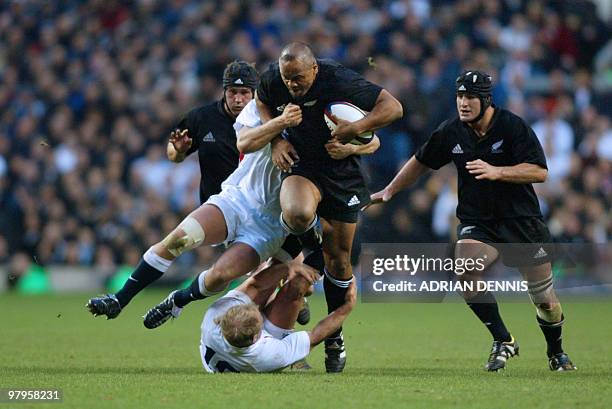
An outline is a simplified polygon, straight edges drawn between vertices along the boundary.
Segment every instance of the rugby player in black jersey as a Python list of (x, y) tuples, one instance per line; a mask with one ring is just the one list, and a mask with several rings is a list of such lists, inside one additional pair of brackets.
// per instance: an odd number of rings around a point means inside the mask
[(197, 151), (199, 160), (201, 174), (200, 191), (200, 200), (202, 204), (212, 195), (221, 192), (221, 183), (237, 168), (239, 161), (239, 152), (236, 145), (236, 136), (233, 126), (236, 118), (252, 98), (259, 81), (259, 75), (253, 66), (243, 61), (234, 61), (228, 65), (224, 71), (222, 83), (224, 92), (221, 100), (194, 108), (179, 122), (175, 130), (171, 132), (167, 150), (168, 159), (177, 163), (181, 162), (189, 155)]
[[(456, 165), (458, 174), (458, 199), (457, 216), (460, 221), (457, 231), (458, 240), (455, 246), (455, 257), (472, 258), (487, 256), (489, 266), (500, 254), (505, 265), (517, 267), (528, 283), (528, 291), (537, 311), (536, 319), (546, 339), (549, 368), (556, 371), (577, 369), (562, 348), (562, 326), (564, 318), (561, 306), (553, 290), (549, 231), (543, 220), (538, 201), (531, 183), (543, 183), (547, 176), (547, 165), (543, 150), (534, 132), (521, 118), (506, 110), (492, 104), (491, 95), (492, 84), (490, 76), (480, 71), (466, 71), (456, 79), (456, 99), (458, 118), (445, 121), (433, 133), (430, 138), (403, 167), (391, 182), (383, 190), (372, 195), (371, 203), (387, 202), (398, 192), (411, 185), (429, 169), (437, 169), (452, 161)], [(466, 292), (462, 294), (469, 306), (493, 336), (493, 345), (485, 370), (494, 371), (504, 368), (508, 359), (518, 354), (518, 344), (506, 327), (499, 313), (497, 302), (490, 292)], [(475, 269), (461, 276), (461, 280), (478, 280), (483, 272)], [(498, 245), (501, 243), (524, 243), (519, 246)]]
[[(273, 162), (285, 171), (280, 196), (282, 210), (281, 223), (288, 232), (299, 237), (302, 244), (314, 254), (324, 254), (324, 287), (329, 313), (341, 306), (352, 277), (350, 255), (359, 209), (370, 200), (357, 155), (351, 155), (343, 159), (335, 159), (329, 150), (330, 146), (339, 143), (345, 144), (364, 132), (384, 127), (402, 116), (402, 106), (390, 93), (354, 72), (331, 60), (317, 60), (311, 49), (304, 43), (291, 43), (283, 48), (279, 60), (262, 75), (256, 98), (263, 123), (281, 114), (285, 107), (291, 104), (298, 106), (304, 118), (299, 125), (286, 129), (284, 133), (273, 140)], [(340, 120), (336, 129), (331, 134), (323, 119), (326, 106), (334, 101), (347, 101), (369, 112), (363, 119), (352, 123)], [(327, 372), (341, 372), (347, 359), (341, 329), (325, 341), (326, 361)], [(319, 216), (325, 220), (323, 235)]]

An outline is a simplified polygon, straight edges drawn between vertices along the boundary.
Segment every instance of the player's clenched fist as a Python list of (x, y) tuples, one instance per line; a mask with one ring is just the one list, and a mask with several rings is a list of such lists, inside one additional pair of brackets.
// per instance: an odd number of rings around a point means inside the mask
[(173, 130), (170, 135), (169, 141), (174, 147), (176, 151), (180, 153), (184, 153), (188, 151), (192, 144), (192, 140), (188, 133), (187, 129), (180, 130), (178, 129)]
[(289, 103), (285, 107), (281, 116), (281, 117), (286, 128), (298, 126), (302, 120), (302, 113), (301, 108), (297, 105)]
[(275, 138), (271, 143), (272, 150), (271, 155), (273, 164), (282, 171), (286, 172), (291, 173), (291, 167), (300, 159), (295, 149), (291, 143), (286, 140), (282, 138)]

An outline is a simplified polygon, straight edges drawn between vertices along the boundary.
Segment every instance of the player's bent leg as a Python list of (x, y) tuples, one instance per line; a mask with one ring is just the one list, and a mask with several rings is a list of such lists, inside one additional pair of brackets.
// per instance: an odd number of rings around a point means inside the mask
[(199, 274), (187, 288), (172, 292), (163, 300), (145, 314), (143, 322), (146, 328), (152, 329), (160, 326), (172, 318), (177, 318), (183, 309), (189, 302), (209, 297), (224, 291), (231, 281), (244, 275), (256, 268), (259, 264), (259, 256), (253, 248), (243, 243), (236, 243), (226, 250), (211, 268)]
[(318, 204), (321, 199), (321, 193), (315, 184), (307, 178), (297, 175), (293, 175), (287, 177), (282, 184), (280, 192), (280, 200), (282, 211), (282, 217), (287, 226), (292, 230), (290, 233), (299, 235), (305, 232), (315, 217)]
[(557, 297), (553, 287), (553, 280), (551, 263), (545, 263), (539, 265), (520, 267), (519, 270), (528, 283), (528, 290), (530, 298), (536, 309), (536, 319), (541, 329), (547, 344), (547, 354), (549, 361), (549, 368), (554, 371), (560, 371), (575, 370), (576, 366), (572, 362), (562, 348), (562, 328), (564, 321), (564, 317), (561, 305)]
[[(464, 291), (462, 295), (467, 304), (474, 313), (487, 328), (493, 337), (493, 342), (485, 368), (488, 372), (496, 372), (504, 368), (508, 359), (519, 354), (519, 348), (518, 344), (508, 331), (501, 317), (496, 299), (490, 292)], [(492, 246), (474, 239), (461, 239), (455, 245), (455, 259), (469, 259), (474, 260), (478, 258), (484, 260), (482, 269), (471, 268), (459, 276), (460, 281), (473, 283), (473, 289), (477, 288), (476, 282), (482, 278), (485, 271), (499, 256), (498, 251)]]
[[(303, 278), (298, 276), (284, 284), (271, 300), (265, 307), (263, 312), (265, 317), (264, 326), (267, 332), (278, 338), (282, 338), (292, 332), (296, 322), (304, 310), (305, 296), (312, 292), (312, 286)], [(296, 371), (306, 371), (312, 369), (305, 358), (292, 364), (289, 369)]]
[[(492, 246), (480, 241), (472, 239), (460, 239), (455, 245), (454, 255), (455, 259), (472, 260), (481, 259), (483, 268), (479, 269), (475, 264), (472, 268), (467, 268), (460, 275), (457, 271), (456, 273), (460, 281), (473, 283), (473, 288), (476, 289), (476, 281), (482, 278), (485, 271), (496, 261), (499, 256), (498, 251)], [(462, 296), (466, 301), (476, 296), (478, 291), (463, 291)]]
[(227, 229), (225, 219), (220, 209), (213, 205), (205, 204), (195, 210), (188, 216), (165, 238), (151, 247), (143, 256), (136, 268), (122, 288), (116, 293), (90, 299), (86, 305), (90, 312), (95, 315), (106, 315), (108, 319), (116, 318), (122, 310), (132, 299), (136, 295), (150, 284), (160, 278), (169, 268), (174, 259), (183, 253), (203, 244), (221, 243), (227, 235)]
[(212, 266), (204, 278), (204, 290), (207, 294), (213, 295), (222, 292), (232, 280), (236, 279), (245, 275), (258, 267), (261, 261), (257, 252), (250, 246), (244, 243), (237, 242), (227, 249), (223, 254)]
[(317, 206), (321, 200), (321, 194), (317, 186), (310, 180), (302, 176), (296, 175), (292, 175), (287, 177), (283, 182), (280, 193), (280, 201), (282, 211), (280, 217), (280, 222), (284, 229), (290, 234), (295, 235), (306, 252), (311, 252), (320, 249), (322, 238), (322, 230), (320, 221), (316, 213)]
[[(339, 308), (344, 302), (347, 290), (353, 280), (352, 267), (350, 262), (352, 245), (356, 227), (356, 223), (347, 223), (329, 219), (329, 228), (324, 235), (323, 246), (325, 259), (324, 278), (324, 290), (329, 313)], [(328, 373), (342, 372), (346, 363), (346, 351), (341, 327), (325, 341), (325, 364)]]
[(537, 316), (543, 320), (550, 322), (561, 322), (563, 316), (562, 309), (553, 287), (553, 280), (551, 263), (545, 263), (540, 265), (524, 267), (520, 267), (519, 270), (528, 284), (528, 290), (530, 298), (536, 308)]

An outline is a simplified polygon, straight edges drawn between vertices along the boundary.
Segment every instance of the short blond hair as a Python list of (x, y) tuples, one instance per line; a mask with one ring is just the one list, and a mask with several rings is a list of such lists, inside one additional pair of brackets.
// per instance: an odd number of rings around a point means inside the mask
[(263, 322), (262, 316), (258, 308), (255, 304), (244, 304), (230, 307), (224, 315), (215, 319), (215, 323), (220, 326), (224, 337), (232, 346), (239, 347), (246, 347), (252, 345), (262, 330)]

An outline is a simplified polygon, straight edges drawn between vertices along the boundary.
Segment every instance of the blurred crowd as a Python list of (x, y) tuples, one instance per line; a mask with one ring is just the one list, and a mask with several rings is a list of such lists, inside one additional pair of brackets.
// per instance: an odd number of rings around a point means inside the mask
[[(190, 0), (66, 0), (61, 2), (1, 1), (0, 7), (0, 263), (12, 263), (17, 274), (29, 260), (41, 265), (62, 264), (89, 266), (111, 272), (119, 265), (134, 265), (147, 247), (164, 237), (197, 203), (199, 171), (195, 154), (179, 166), (165, 159), (165, 147), (170, 130), (191, 107), (221, 98), (220, 76), (227, 62), (239, 58), (255, 63), (261, 72), (278, 57), (282, 45), (296, 39), (311, 44), (319, 57), (334, 58), (388, 89), (404, 103), (405, 118), (381, 132), (381, 150), (364, 161), (373, 191), (383, 187), (439, 122), (455, 114), (454, 79), (463, 68), (477, 68), (489, 72), (495, 80), (494, 102), (524, 117), (534, 128), (546, 152), (550, 169), (548, 183), (537, 187), (545, 217), (555, 238), (562, 241), (607, 242), (612, 236), (611, 204), (612, 200), (612, 50), (610, 22), (603, 19), (592, 1), (494, 0), (324, 0), (212, 1)], [(453, 168), (445, 167), (387, 205), (369, 208), (361, 221), (356, 242), (436, 242), (451, 239), (455, 224), (456, 184)], [(202, 249), (180, 260), (185, 269), (210, 263), (216, 250)]]

